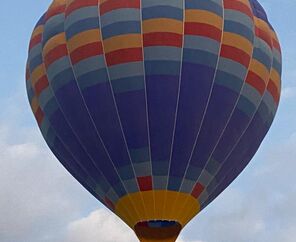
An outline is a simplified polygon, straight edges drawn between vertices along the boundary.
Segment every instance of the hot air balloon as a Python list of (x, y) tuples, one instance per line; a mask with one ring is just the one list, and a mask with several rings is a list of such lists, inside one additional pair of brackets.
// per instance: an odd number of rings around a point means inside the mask
[(222, 192), (242, 171), (254, 156), (274, 120), (280, 97), (281, 53), (278, 39), (262, 7), (257, 0), (54, 0), (48, 9), (35, 26), (30, 43), (26, 79), (27, 91), (31, 107), (43, 136), (49, 147), (63, 165), (90, 193), (122, 219), (136, 234), (140, 241), (175, 241), (183, 227)]

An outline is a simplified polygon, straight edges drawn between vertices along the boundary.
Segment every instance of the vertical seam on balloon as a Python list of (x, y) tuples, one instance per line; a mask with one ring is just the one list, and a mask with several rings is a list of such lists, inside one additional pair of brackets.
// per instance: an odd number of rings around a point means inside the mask
[(222, 5), (223, 15), (222, 30), (220, 43), (219, 52), (218, 51), (216, 66), (215, 71), (212, 82), (211, 89), (209, 93), (208, 98), (205, 109), (204, 110), (203, 115), (198, 132), (196, 136), (190, 156), (187, 162), (187, 164), (183, 177), (179, 190), (180, 191), (185, 180), (186, 175), (189, 168), (192, 157), (196, 146), (199, 135), (203, 125), (204, 119), (206, 115), (207, 111), (211, 98), (217, 73), (219, 64), (220, 62), (220, 58), (223, 41), (224, 31), (225, 17), (224, 0), (221, 0)]
[[(140, 191), (140, 188), (138, 183), (137, 180), (135, 171), (130, 154), (130, 152), (128, 148), (128, 145), (126, 140), (125, 133), (124, 133), (120, 117), (116, 101), (114, 93), (113, 88), (110, 77), (109, 68), (107, 64), (105, 53), (104, 43), (102, 30), (102, 26), (100, 26), (99, 30), (101, 34), (102, 41), (102, 45), (104, 61), (106, 66), (106, 70), (108, 78), (111, 91), (115, 107), (119, 122), (123, 137), (126, 147), (129, 158), (130, 158), (131, 166), (133, 170), (136, 182), (138, 187), (138, 191)], [(100, 4), (100, 0), (98, 0), (98, 19), (101, 25), (101, 21)], [(134, 207), (135, 211), (138, 217), (140, 218), (139, 214), (140, 214), (137, 210), (135, 206)], [(128, 198), (131, 202), (134, 205), (133, 201), (132, 201), (129, 196)]]
[[(272, 72), (274, 61), (273, 63), (274, 59), (275, 58), (272, 58), (272, 63), (270, 69), (269, 81), (268, 82), (266, 85), (266, 87), (264, 93), (261, 98), (260, 102), (259, 102), (257, 107), (248, 124), (244, 131), (239, 138), (231, 150), (221, 164), (222, 164), (218, 171), (217, 171), (213, 177), (220, 171), (223, 165), (231, 155), (243, 137), (253, 121), (263, 101), (265, 95), (268, 91), (267, 90), (268, 83), (270, 82), (271, 70)], [(210, 194), (208, 194), (207, 199), (201, 205), (201, 206), (206, 203), (207, 200), (210, 196), (220, 184), (224, 181), (227, 176), (232, 170), (230, 170), (221, 180), (214, 188)], [(273, 54), (272, 52), (274, 48), (272, 45), (272, 51), (271, 49), (272, 57), (273, 57)], [(213, 180), (212, 178), (210, 182)], [(256, 35), (255, 38), (257, 38)]]
[[(49, 87), (51, 90), (55, 99), (57, 104), (58, 104), (60, 110), (63, 115), (64, 118), (69, 127), (70, 128), (77, 139), (77, 140), (80, 144), (82, 148), (88, 156), (92, 162), (94, 166), (98, 172), (98, 174), (101, 174), (102, 178), (106, 181), (107, 185), (108, 183), (111, 189), (112, 188), (111, 184), (102, 172), (97, 166), (95, 162), (88, 152), (87, 151), (76, 133), (70, 123), (66, 117), (66, 116), (62, 108), (61, 107), (60, 103), (58, 101), (52, 86), (50, 81), (49, 83)], [(44, 61), (43, 48), (41, 54), (42, 54), (43, 62), (44, 64)], [(44, 73), (47, 75), (48, 78), (47, 72)], [(43, 40), (43, 36), (42, 34), (42, 38)]]
[[(180, 192), (181, 190), (186, 177), (187, 172), (189, 168), (191, 159), (200, 133), (206, 113), (207, 113), (207, 109), (210, 102), (214, 85), (218, 68), (220, 62), (220, 58), (223, 41), (224, 31), (225, 17), (224, 0), (221, 0), (221, 2), (223, 13), (222, 31), (221, 36), (220, 42), (219, 51), (217, 54), (217, 59), (215, 71), (212, 82), (211, 89), (209, 93), (208, 98), (205, 109), (204, 110), (203, 115), (198, 132), (196, 136), (190, 156), (187, 162), (186, 169), (185, 169), (181, 184), (179, 190)], [(188, 200), (188, 197), (184, 203), (184, 205), (185, 207)]]
[[(80, 144), (83, 149), (90, 159), (95, 167), (96, 167), (97, 171), (100, 171), (96, 165), (96, 164), (93, 159), (87, 151), (81, 141), (71, 125), (68, 119), (67, 119), (65, 114), (62, 108), (61, 107), (60, 103), (59, 103), (52, 86), (51, 82), (49, 81), (49, 88), (51, 89), (53, 96), (54, 97), (59, 108), (59, 109), (63, 115), (64, 119), (77, 139), (77, 140)], [(43, 46), (41, 51), (43, 62), (42, 64), (44, 67), (46, 71), (46, 66), (45, 68), (44, 63)], [(47, 72), (45, 72), (46, 75), (49, 80), (50, 80), (48, 77)], [(43, 40), (42, 40), (42, 44), (44, 47), (43, 43)], [(42, 34), (42, 39), (43, 39), (43, 36)], [(112, 187), (111, 185), (110, 183), (110, 187)], [(44, 26), (46, 24), (45, 22)]]
[[(79, 85), (78, 82), (78, 80), (76, 76), (75, 70), (73, 66), (72, 61), (69, 54), (70, 54), (68, 47), (66, 34), (65, 25), (64, 23), (64, 29), (67, 52), (68, 52), (68, 57), (69, 61), (76, 83), (78, 89), (82, 100), (85, 108), (88, 114), (92, 124), (96, 132), (98, 138), (101, 143), (103, 148), (106, 153), (107, 157), (108, 157), (111, 164), (120, 181), (126, 192), (127, 195), (128, 193), (128, 191), (122, 179), (122, 178), (118, 172), (117, 168), (114, 163), (112, 159), (100, 134), (98, 130), (91, 114), (90, 113), (87, 105), (84, 98)], [(66, 21), (66, 17), (64, 13), (64, 15)], [(68, 6), (67, 4), (66, 9)], [(111, 188), (113, 188), (112, 185)]]
[(242, 92), (243, 91), (246, 84), (246, 81), (249, 71), (252, 61), (255, 47), (254, 48), (255, 38), (255, 26), (254, 17), (253, 20), (253, 29), (254, 33), (252, 45), (253, 46), (251, 56), (250, 54), (250, 59), (247, 70), (246, 71), (243, 83), (241, 87), (236, 101), (232, 110), (224, 127), (217, 141), (216, 140), (216, 144), (213, 148), (212, 151), (209, 156), (199, 176), (196, 181), (195, 185), (197, 184), (201, 176), (207, 165), (210, 161), (212, 157), (212, 156), (220, 142), (221, 138), (223, 137), (224, 133), (228, 126), (237, 107), (237, 105), (240, 99)]
[(149, 120), (148, 101), (147, 88), (146, 77), (145, 58), (144, 44), (143, 29), (143, 12), (142, 14), (143, 9), (143, 5), (142, 1), (144, 0), (139, 0), (140, 2), (140, 13), (141, 31), (142, 50), (143, 62), (143, 74), (144, 82), (146, 107), (146, 113), (147, 131), (148, 132), (147, 135), (148, 143), (150, 168), (151, 172), (152, 187), (152, 191), (154, 206), (154, 215), (155, 213), (156, 207), (155, 198), (154, 183), (152, 165), (151, 150), (150, 131)]
[[(99, 32), (100, 30), (102, 40), (102, 44), (103, 54), (106, 70), (108, 78), (108, 83), (109, 81), (110, 88), (112, 95), (113, 101), (116, 111), (118, 118), (119, 123), (124, 141), (127, 151), (134, 173), (135, 177), (136, 179), (136, 177), (133, 165), (131, 159), (130, 153), (128, 147), (122, 125), (119, 113), (117, 106), (117, 105), (114, 93), (109, 72), (109, 68), (106, 61), (104, 46), (104, 42), (103, 38), (102, 29), (101, 31), (102, 26), (100, 25)], [(100, 0), (98, 0), (98, 17), (100, 24), (101, 24), (100, 7)], [(138, 188), (139, 190), (139, 187)]]
[[(95, 131), (97, 135), (96, 135), (101, 143), (105, 152), (106, 152), (107, 156), (109, 159), (119, 179), (121, 180), (122, 184), (126, 191), (127, 193), (127, 191), (119, 174), (109, 153), (99, 132), (91, 114), (90, 113), (88, 107), (86, 103), (80, 87), (78, 83), (78, 81), (75, 70), (73, 66), (72, 61), (70, 57), (70, 53), (67, 42), (67, 38), (65, 26), (66, 17), (65, 13), (63, 13), (64, 17), (64, 27), (65, 43), (67, 51), (67, 58), (68, 58), (71, 69), (72, 72), (75, 79), (76, 85), (79, 91), (79, 92), (81, 99), (89, 117)], [(66, 5), (66, 9), (68, 7), (67, 3)], [(66, 0), (68, 1), (70, 0)]]
[[(185, 10), (186, 6), (185, 1), (187, 0), (183, 0), (183, 5), (182, 3), (183, 9), (183, 27), (182, 32), (183, 30), (182, 37), (181, 55), (180, 58), (180, 67), (179, 78), (177, 100), (175, 113), (174, 122), (173, 134), (172, 138), (170, 154), (168, 171), (167, 176), (166, 186), (166, 190), (168, 190), (168, 188), (170, 176), (171, 162), (174, 144), (175, 134), (176, 130), (176, 126), (178, 114), (179, 106), (180, 93), (182, 77), (183, 63), (184, 48), (185, 34), (185, 28), (186, 14)], [(178, 193), (176, 198), (173, 202), (172, 209), (173, 209), (179, 197), (179, 193)], [(165, 193), (164, 200), (164, 209), (167, 203), (167, 193)]]
[(181, 52), (180, 65), (180, 69), (179, 78), (177, 99), (174, 122), (173, 134), (172, 138), (170, 156), (169, 161), (168, 174), (166, 188), (168, 191), (169, 179), (171, 166), (171, 162), (172, 158), (174, 144), (175, 138), (176, 126), (179, 108), (180, 93), (181, 87), (182, 76), (183, 64), (184, 47), (185, 35), (185, 20), (186, 22), (185, 15), (185, 0), (183, 0), (183, 30)]
[[(117, 168), (114, 163), (104, 143), (96, 126), (92, 116), (90, 113), (87, 105), (84, 98), (79, 85), (78, 82), (75, 71), (73, 67), (71, 57), (70, 59), (69, 53), (70, 53), (68, 48), (66, 34), (65, 26), (65, 22), (66, 18), (65, 13), (63, 13), (64, 17), (64, 30), (66, 46), (68, 54), (67, 57), (72, 70), (73, 75), (75, 79), (76, 84), (80, 94), (81, 99), (88, 114), (92, 124), (98, 137), (101, 144), (113, 168), (124, 188), (126, 192), (126, 194), (128, 194), (128, 190), (127, 190), (122, 178), (118, 172)], [(110, 187), (113, 189), (114, 189), (112, 186)]]
[[(56, 133), (56, 136), (61, 142), (65, 148), (74, 158), (74, 159), (80, 168), (81, 166), (79, 161), (78, 163), (78, 161), (72, 153), (70, 149), (69, 148), (60, 137), (56, 132), (55, 129), (52, 128), (53, 132)], [(41, 110), (44, 112), (45, 117), (49, 122), (51, 125), (51, 122), (49, 118), (47, 117), (48, 115), (44, 111), (40, 105), (39, 105)], [(86, 170), (82, 168), (94, 183), (97, 184), (97, 182), (90, 176)], [(44, 67), (43, 54), (42, 47), (41, 45), (41, 49), (40, 53), (42, 57), (42, 64)], [(33, 91), (35, 95), (35, 90), (33, 86), (31, 82), (30, 84), (32, 88), (32, 92)], [(51, 90), (53, 94), (53, 96), (56, 100), (56, 98), (52, 89)], [(38, 102), (40, 101), (40, 97), (38, 97)], [(42, 40), (41, 40), (40, 44), (42, 45)], [(43, 31), (42, 33), (42, 37), (43, 39)], [(76, 136), (73, 131), (72, 129), (73, 134)], [(45, 74), (47, 75), (46, 71)], [(104, 202), (101, 203), (105, 204)], [(51, 86), (47, 87), (50, 88), (50, 87)], [(92, 158), (90, 157), (89, 157), (90, 159)], [(31, 70), (30, 73), (31, 75)], [(50, 83), (49, 84), (50, 86)], [(37, 97), (36, 95), (35, 96)], [(83, 149), (83, 146), (82, 147)], [(87, 155), (87, 152), (86, 153)]]

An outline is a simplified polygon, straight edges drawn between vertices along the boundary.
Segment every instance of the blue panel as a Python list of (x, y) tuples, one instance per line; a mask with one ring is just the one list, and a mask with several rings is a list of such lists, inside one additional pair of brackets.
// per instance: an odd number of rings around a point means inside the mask
[[(205, 51), (200, 50), (186, 49), (185, 47), (183, 55), (183, 62), (194, 63), (202, 65), (207, 65), (205, 66), (211, 67), (215, 69), (217, 65), (217, 60), (218, 56), (215, 54)], [(212, 83), (212, 80), (211, 81)]]
[(90, 88), (101, 83), (105, 83), (110, 81), (108, 81), (108, 76), (106, 72), (106, 71), (105, 67), (104, 69), (101, 69), (88, 72), (84, 74), (77, 78), (78, 83), (80, 88), (83, 90), (86, 88)]
[(249, 117), (238, 109), (236, 109), (227, 127), (222, 136), (220, 141), (213, 154), (213, 158), (217, 161), (220, 162), (224, 161), (224, 160), (229, 153), (234, 147), (234, 146), (240, 137), (247, 127), (250, 121), (250, 117)]
[[(178, 61), (167, 61), (163, 60), (155, 61), (157, 60), (149, 61), (145, 60), (145, 67), (146, 75), (150, 76), (153, 75), (157, 75), (179, 76), (180, 74), (180, 62)], [(154, 51), (153, 48), (149, 48), (149, 51)], [(180, 59), (181, 57), (181, 48), (180, 50)], [(146, 54), (146, 53), (147, 49), (145, 52), (145, 56)]]
[(80, 93), (77, 86), (76, 82), (74, 80), (69, 82), (69, 83), (58, 90), (57, 90), (55, 94), (60, 105), (68, 121), (71, 125), (73, 130), (77, 135), (88, 152), (94, 161), (96, 166), (101, 170), (106, 177), (110, 184), (114, 185), (119, 182), (119, 178), (116, 173), (112, 164), (97, 135), (96, 130), (83, 103)]
[(61, 14), (50, 18), (46, 23), (44, 27), (43, 40), (42, 40), (44, 44), (50, 39), (56, 35), (64, 32), (64, 26), (63, 19), (64, 21), (64, 16), (65, 15)]
[[(111, 158), (117, 167), (126, 165), (130, 163), (125, 143), (124, 144), (123, 134), (119, 122), (114, 103), (112, 94), (109, 83), (101, 83), (86, 89), (83, 92), (83, 96), (89, 111), (92, 116), (95, 125), (98, 130), (101, 137), (108, 151)], [(113, 138), (116, 137), (116, 139)]]
[(167, 189), (173, 191), (179, 191), (180, 188), (183, 180), (184, 179), (180, 177), (176, 177), (170, 176), (169, 179), (168, 185)]
[(215, 13), (220, 16), (221, 16), (222, 18), (223, 14), (222, 0), (220, 4), (217, 4), (217, 0), (216, 2), (210, 0), (206, 1), (194, 0), (190, 0), (192, 1), (185, 1), (186, 7), (186, 9), (197, 9), (206, 10)]
[(143, 17), (142, 15), (143, 20), (151, 19), (156, 18), (169, 18), (178, 20), (183, 21), (183, 10), (179, 8), (167, 6), (156, 6), (152, 7), (144, 8), (142, 13)]
[(281, 73), (282, 69), (282, 65), (279, 61), (274, 58), (273, 61), (273, 68), (279, 73)]
[(30, 59), (30, 69), (31, 71), (36, 69), (36, 67), (37, 67), (43, 63), (42, 55), (40, 55), (42, 54), (38, 55), (32, 59)]
[(143, 90), (121, 93), (116, 93), (115, 96), (119, 113), (127, 142), (130, 149), (136, 149), (148, 146), (147, 118), (146, 111), (145, 90)]
[(172, 142), (172, 138), (174, 126), (179, 83), (179, 76), (146, 76), (147, 90), (149, 116), (150, 132), (150, 137), (152, 157), (152, 162), (164, 161), (168, 161), (170, 157), (171, 148)]
[(126, 34), (134, 34), (141, 33), (141, 23), (138, 21), (128, 21), (124, 22), (118, 22), (113, 24), (107, 25), (108, 26), (102, 28), (102, 32), (103, 34), (104, 40), (109, 38), (115, 36)]
[(88, 18), (79, 21), (70, 26), (66, 31), (67, 39), (69, 39), (77, 34), (81, 33), (81, 32), (93, 29), (97, 29), (98, 27), (98, 18)]
[[(238, 93), (231, 91), (231, 90), (218, 85), (214, 85), (210, 102), (208, 106), (206, 114), (204, 119), (202, 128), (199, 134), (193, 154), (191, 164), (200, 168), (203, 168), (218, 141), (221, 134), (226, 125), (235, 106), (238, 97)], [(200, 174), (196, 174), (197, 178)]]
[(214, 77), (215, 69), (206, 66), (187, 63), (183, 63), (181, 84), (179, 104), (175, 135), (172, 159), (171, 164), (170, 176), (174, 176), (183, 177), (186, 168), (189, 161), (190, 156), (198, 131), (199, 131), (204, 111), (209, 97), (212, 84)]
[(247, 39), (251, 42), (253, 41), (254, 37), (254, 35), (253, 30), (248, 28), (247, 26), (240, 23), (233, 21), (227, 20), (225, 21), (224, 30), (226, 32), (230, 32), (235, 33), (246, 38)]
[(253, 58), (257, 60), (266, 66), (267, 69), (270, 69), (272, 63), (272, 59), (271, 56), (269, 56), (259, 48), (254, 48), (253, 57)]

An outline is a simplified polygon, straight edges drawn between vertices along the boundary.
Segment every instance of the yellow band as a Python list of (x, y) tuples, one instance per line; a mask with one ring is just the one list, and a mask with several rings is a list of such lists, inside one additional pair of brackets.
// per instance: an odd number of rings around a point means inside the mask
[(142, 221), (160, 220), (175, 221), (179, 223), (183, 227), (200, 211), (200, 205), (196, 199), (192, 196), (190, 194), (172, 191), (162, 190), (155, 190), (151, 191), (139, 192), (127, 195), (118, 201), (115, 207), (115, 213), (120, 217), (133, 229), (136, 224)]

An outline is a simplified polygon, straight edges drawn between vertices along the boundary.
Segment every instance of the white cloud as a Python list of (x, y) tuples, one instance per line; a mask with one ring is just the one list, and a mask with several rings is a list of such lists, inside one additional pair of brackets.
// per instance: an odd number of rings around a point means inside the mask
[(0, 163), (0, 191), (1, 195), (0, 204), (0, 242), (21, 241), (33, 241), (32, 238), (40, 236), (39, 241), (52, 241), (45, 238), (54, 230), (59, 230), (59, 226), (75, 216), (75, 212), (79, 208), (79, 204), (71, 199), (72, 195), (66, 190), (68, 189), (73, 191), (72, 184), (76, 185), (74, 179), (67, 175), (58, 163), (43, 144), (39, 144), (34, 140), (19, 141), (11, 143), (4, 137), (0, 133), (0, 152), (1, 156)]
[(118, 218), (113, 214), (105, 209), (100, 209), (93, 212), (87, 217), (74, 221), (70, 223), (67, 229), (67, 233), (66, 242), (79, 242), (83, 241), (92, 242), (124, 242), (122, 241), (131, 242), (137, 242), (137, 239), (130, 228), (127, 226)]

